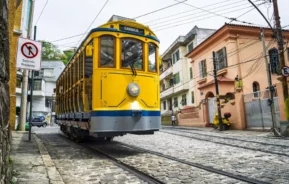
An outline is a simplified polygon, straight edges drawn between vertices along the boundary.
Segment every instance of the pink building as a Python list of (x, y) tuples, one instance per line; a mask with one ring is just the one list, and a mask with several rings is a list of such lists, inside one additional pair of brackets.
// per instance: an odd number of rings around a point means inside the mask
[[(215, 51), (217, 59), (218, 79), (219, 89), (221, 100), (221, 107), (222, 115), (226, 112), (231, 112), (232, 115), (231, 120), (233, 129), (258, 128), (270, 127), (272, 123), (271, 119), (271, 115), (268, 111), (267, 103), (268, 95), (268, 84), (266, 68), (262, 44), (260, 37), (260, 27), (226, 24), (191, 51), (186, 55), (191, 61), (193, 72), (195, 100), (199, 106), (192, 107), (188, 107), (181, 112), (178, 116), (179, 120), (179, 125), (200, 126), (209, 126), (216, 112), (216, 106), (215, 97), (216, 93), (213, 75), (213, 51)], [(267, 49), (268, 60), (271, 64), (272, 77), (272, 81), (275, 85), (279, 82), (277, 78), (280, 71), (278, 51), (276, 39), (272, 37), (272, 31), (269, 29), (265, 29), (265, 41)], [(278, 104), (278, 98), (277, 95), (275, 99), (276, 107), (276, 117), (279, 122), (280, 112)], [(287, 49), (285, 55), (286, 66), (289, 64), (289, 49)], [(289, 31), (284, 31), (285, 43), (289, 38)], [(260, 107), (260, 112), (255, 112), (258, 103)], [(256, 116), (260, 113), (260, 117)], [(288, 47), (285, 44), (285, 49)]]

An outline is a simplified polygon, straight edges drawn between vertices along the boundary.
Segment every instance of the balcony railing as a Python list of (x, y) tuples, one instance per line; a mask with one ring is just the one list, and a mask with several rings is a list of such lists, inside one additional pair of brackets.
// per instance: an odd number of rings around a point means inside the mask
[(170, 67), (166, 69), (165, 68), (164, 72), (162, 72), (160, 76), (160, 80), (162, 80), (171, 74), (173, 74), (173, 67)]
[(171, 96), (173, 93), (173, 87), (171, 87), (173, 86), (169, 87), (164, 90), (162, 90), (160, 95), (161, 99), (167, 97)]

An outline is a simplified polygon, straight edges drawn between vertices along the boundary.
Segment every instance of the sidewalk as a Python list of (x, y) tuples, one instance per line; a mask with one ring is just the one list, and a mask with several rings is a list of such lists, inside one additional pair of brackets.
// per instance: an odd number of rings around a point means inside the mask
[(13, 166), (13, 178), (12, 183), (27, 184), (64, 184), (64, 183), (53, 162), (47, 152), (45, 147), (38, 137), (33, 133), (31, 137), (32, 141), (28, 141), (28, 132), (12, 132), (12, 136), (11, 155)]

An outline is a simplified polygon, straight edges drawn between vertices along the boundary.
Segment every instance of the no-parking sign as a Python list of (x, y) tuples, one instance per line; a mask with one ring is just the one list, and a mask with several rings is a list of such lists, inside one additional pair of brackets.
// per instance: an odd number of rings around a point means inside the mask
[(16, 67), (18, 68), (30, 70), (35, 70), (37, 71), (41, 69), (41, 55), (42, 43), (40, 42), (35, 41), (19, 37), (18, 41), (17, 56), (17, 63)]

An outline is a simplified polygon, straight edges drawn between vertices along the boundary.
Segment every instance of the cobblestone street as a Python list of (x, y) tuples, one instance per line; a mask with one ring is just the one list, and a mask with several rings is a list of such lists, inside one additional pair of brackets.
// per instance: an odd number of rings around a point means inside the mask
[(114, 158), (120, 162), (125, 164), (158, 180), (162, 183), (289, 183), (289, 157), (288, 153), (289, 145), (289, 140), (279, 139), (275, 139), (263, 136), (257, 136), (253, 134), (244, 136), (228, 131), (226, 133), (215, 131), (205, 131), (194, 129), (182, 129), (166, 127), (153, 135), (126, 135), (122, 137), (117, 137), (111, 142), (103, 141), (92, 139), (83, 143), (75, 143), (60, 134), (58, 127), (39, 128), (33, 129), (46, 148), (52, 160), (64, 183), (70, 184), (103, 183), (151, 183), (145, 181), (133, 172), (123, 168), (98, 153), (97, 150)]

